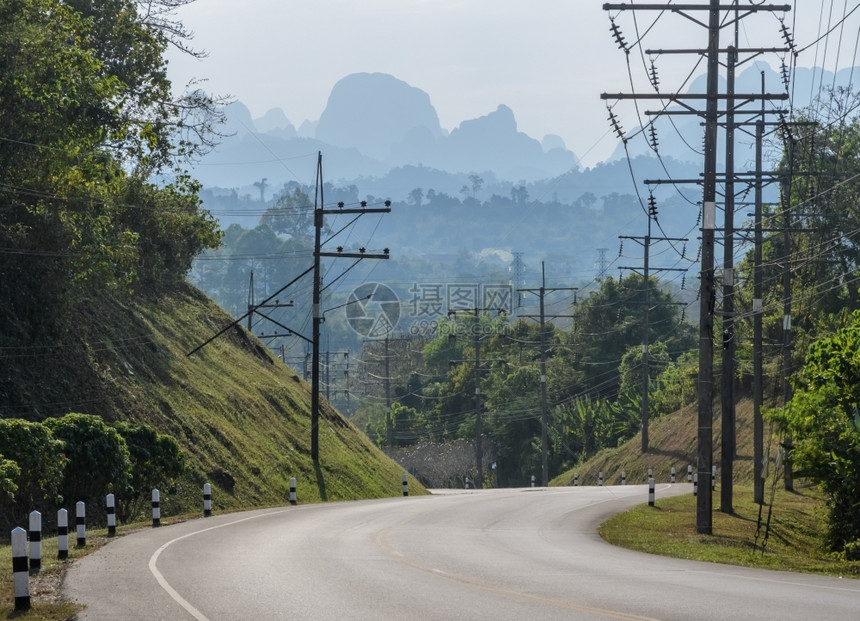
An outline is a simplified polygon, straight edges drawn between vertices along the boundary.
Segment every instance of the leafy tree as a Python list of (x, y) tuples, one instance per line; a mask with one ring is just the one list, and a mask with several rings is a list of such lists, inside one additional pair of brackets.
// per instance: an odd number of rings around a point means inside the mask
[(125, 489), (129, 481), (131, 466), (129, 450), (124, 440), (117, 430), (106, 423), (99, 416), (71, 413), (59, 418), (48, 418), (43, 423), (62, 444), (65, 457), (69, 460), (65, 469), (61, 490), (66, 501), (75, 502), (82, 500), (85, 502), (102, 497), (111, 491), (117, 492)]
[[(632, 274), (620, 280), (609, 277), (603, 280), (599, 289), (578, 305), (574, 336), (588, 388), (611, 399), (617, 397), (620, 381), (618, 371), (625, 353), (631, 344), (641, 342), (644, 317), (644, 280), (639, 274)], [(681, 352), (691, 349), (695, 343), (692, 325), (681, 321), (678, 310), (670, 294), (651, 284), (649, 295), (651, 307), (649, 313), (649, 342), (654, 349), (659, 341), (663, 341), (667, 351)]]
[(200, 185), (186, 176), (181, 176), (172, 183), (159, 187), (134, 177), (124, 180), (120, 195), (122, 203), (116, 215), (116, 224), (123, 227), (136, 241), (135, 248), (138, 261), (135, 280), (150, 288), (158, 289), (171, 286), (183, 280), (191, 268), (192, 260), (204, 250), (218, 248), (221, 238), (217, 221), (207, 212), (201, 209), (201, 202), (198, 196)]
[(419, 207), (421, 206), (423, 201), (424, 195), (422, 188), (415, 188), (409, 192), (409, 199), (412, 204)]
[(276, 233), (289, 236), (291, 238), (306, 244), (312, 244), (314, 232), (314, 211), (313, 204), (306, 192), (298, 186), (292, 186), (277, 197), (274, 207), (269, 208), (261, 218), (260, 223), (268, 226)]
[(171, 486), (175, 480), (185, 472), (187, 468), (184, 456), (176, 439), (171, 436), (159, 433), (151, 426), (120, 421), (112, 425), (125, 442), (129, 453), (131, 473), (127, 487), (115, 491), (117, 506), (117, 516), (122, 522), (126, 522), (140, 514), (151, 497), (151, 489), (164, 489)]
[[(14, 490), (14, 504), (6, 502), (0, 503), (4, 516), (13, 523), (21, 521), (31, 510), (43, 507), (45, 503), (53, 503), (57, 498), (67, 461), (63, 453), (63, 447), (44, 424), (18, 419), (0, 419), (0, 456), (13, 464), (4, 464), (4, 478), (10, 481)], [(8, 490), (9, 486), (4, 486), (4, 491)]]
[(0, 454), (0, 505), (13, 501), (18, 489), (17, 480), (21, 474), (20, 468), (15, 461), (3, 458)]
[(819, 339), (810, 346), (804, 365), (794, 381), (796, 391), (791, 401), (781, 408), (770, 411), (767, 415), (793, 436), (793, 447), (789, 456), (793, 460), (796, 476), (809, 478), (818, 483), (827, 497), (828, 519), (827, 542), (833, 550), (840, 551), (860, 540), (860, 405), (860, 310), (854, 313), (852, 324), (830, 336)]
[[(4, 340), (54, 343), (63, 330), (69, 307), (85, 295), (87, 286), (125, 291), (133, 287), (141, 257), (152, 263), (142, 239), (157, 247), (167, 240), (167, 249), (186, 248), (163, 229), (149, 234), (134, 225), (145, 219), (133, 217), (122, 188), (131, 173), (141, 180), (173, 170), (205, 149), (218, 117), (217, 102), (198, 91), (177, 97), (172, 96), (163, 55), (167, 45), (181, 41), (186, 32), (168, 17), (171, 9), (186, 2), (156, 1), (140, 5), (132, 0), (86, 1), (20, 0), (0, 4), (0, 46), (5, 64), (0, 80), (0, 172), (4, 184), (0, 199), (0, 296), (8, 301), (3, 310)], [(169, 190), (158, 200), (190, 218), (201, 217), (188, 207)], [(200, 229), (211, 237), (211, 222), (204, 217)], [(181, 182), (174, 187), (175, 193), (194, 192)], [(192, 235), (192, 246), (201, 242), (200, 235)], [(152, 200), (135, 208), (152, 207)], [(187, 266), (183, 257), (177, 267)]]
[(651, 412), (654, 416), (658, 416), (676, 411), (696, 401), (697, 396), (698, 366), (698, 354), (694, 350), (680, 355), (677, 360), (669, 362), (657, 377), (655, 389), (650, 397)]

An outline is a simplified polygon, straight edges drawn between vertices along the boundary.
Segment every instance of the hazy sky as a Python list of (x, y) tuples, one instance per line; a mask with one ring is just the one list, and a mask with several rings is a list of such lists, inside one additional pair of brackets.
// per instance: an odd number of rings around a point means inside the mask
[[(196, 35), (193, 45), (210, 53), (203, 62), (170, 54), (170, 75), (177, 85), (193, 77), (207, 79), (207, 91), (230, 95), (247, 105), (255, 117), (279, 106), (294, 125), (319, 118), (334, 84), (349, 73), (386, 72), (428, 93), (445, 129), (452, 130), (463, 121), (482, 116), (504, 103), (513, 110), (520, 130), (539, 140), (546, 134), (557, 134), (589, 166), (607, 157), (616, 146), (600, 92), (632, 92), (626, 56), (612, 40), (609, 15), (615, 15), (627, 44), (635, 43), (638, 31), (644, 34), (642, 49), (701, 48), (706, 45), (704, 28), (681, 16), (650, 11), (604, 12), (602, 0), (197, 0), (177, 14)], [(781, 14), (803, 52), (796, 58), (799, 66), (821, 65), (830, 70), (856, 64), (860, 0), (782, 0), (796, 10)], [(741, 47), (782, 47), (779, 19), (769, 14), (742, 19)], [(658, 61), (663, 92), (677, 90), (691, 71), (700, 75), (706, 68), (696, 55), (662, 55)], [(629, 57), (636, 92), (648, 92), (640, 48), (634, 48)], [(845, 14), (849, 18), (827, 38), (827, 46), (813, 44), (818, 34), (835, 26)], [(723, 46), (734, 38), (731, 26), (720, 35)], [(779, 57), (771, 54), (763, 59), (778, 69)], [(626, 119), (625, 127), (635, 125), (635, 119)], [(695, 15), (706, 21), (706, 11)]]

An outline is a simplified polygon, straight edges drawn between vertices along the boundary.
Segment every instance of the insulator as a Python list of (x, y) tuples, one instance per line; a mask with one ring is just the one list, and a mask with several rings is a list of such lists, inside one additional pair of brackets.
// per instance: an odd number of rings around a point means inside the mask
[(649, 216), (656, 220), (657, 218), (658, 212), (655, 198), (653, 194), (649, 192), (649, 196), (648, 200), (649, 206)]
[(787, 46), (795, 57), (798, 55), (794, 42), (793, 37), (782, 19), (780, 19), (782, 36)]
[(623, 253), (623, 241), (621, 241), (619, 245), (619, 251), (618, 255), (619, 259), (622, 255)]
[(682, 245), (681, 259), (684, 259), (686, 254), (687, 247), (686, 242)]
[(609, 108), (608, 109), (609, 114), (608, 118), (618, 138), (622, 140), (624, 139), (624, 133), (616, 116), (614, 112)]
[(658, 142), (657, 132), (656, 128), (652, 122), (649, 127), (650, 144), (653, 151), (657, 152), (658, 148), (659, 140)]
[(702, 251), (701, 246), (700, 246), (697, 252), (695, 263), (699, 263), (699, 262), (701, 258), (701, 253)]
[(650, 65), (649, 74), (650, 81), (655, 91), (659, 92), (659, 78), (657, 72), (656, 66), (652, 60)]
[(680, 290), (685, 290), (686, 273), (685, 275), (682, 275), (682, 281), (680, 286)]
[(790, 85), (790, 75), (788, 67), (783, 60), (781, 63), (781, 75), (782, 81), (787, 91)]
[(620, 29), (616, 23), (611, 19), (611, 25), (610, 29), (617, 44), (619, 48), (629, 55), (630, 52), (628, 48), (625, 40), (623, 36), (620, 32)]
[(686, 308), (685, 306), (682, 310), (681, 316), (681, 320), (682, 324), (685, 320), (686, 312)]

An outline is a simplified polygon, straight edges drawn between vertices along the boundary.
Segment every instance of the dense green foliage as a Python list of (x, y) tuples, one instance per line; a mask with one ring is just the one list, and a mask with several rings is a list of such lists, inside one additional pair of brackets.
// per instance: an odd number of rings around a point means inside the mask
[(127, 486), (115, 488), (116, 510), (118, 519), (123, 522), (141, 514), (147, 501), (151, 498), (151, 490), (156, 489), (168, 491), (176, 479), (187, 471), (186, 459), (175, 438), (158, 432), (150, 426), (123, 421), (119, 421), (112, 425), (124, 441), (128, 451), (131, 470)]
[[(541, 340), (546, 350), (546, 399), (548, 414), (549, 471), (552, 477), (605, 447), (613, 447), (639, 432), (641, 407), (641, 346), (630, 345), (641, 339), (643, 279), (635, 274), (618, 281), (610, 277), (600, 283), (600, 288), (575, 306), (573, 328), (567, 331), (547, 322), (542, 337), (539, 323), (520, 320), (511, 323), (507, 318), (459, 314), (440, 324), (437, 336), (422, 346), (416, 339), (365, 343), (363, 356), (367, 377), (400, 378), (390, 387), (392, 436), (389, 444), (400, 447), (429, 442), (468, 441), (475, 438), (477, 405), (474, 393), (479, 385), (482, 431), (487, 443), (485, 473), (494, 465), (495, 485), (525, 485), (541, 468)], [(692, 378), (677, 382), (677, 358), (693, 346), (692, 325), (682, 321), (677, 304), (651, 282), (652, 320), (649, 337), (654, 360), (649, 363), (650, 394), (663, 395), (660, 408), (669, 408), (691, 394)], [(382, 407), (360, 409), (356, 421), (364, 420), (368, 434), (383, 446), (389, 445), (386, 413)], [(471, 470), (447, 478), (475, 477)], [(463, 468), (461, 460), (452, 458), (451, 468)], [(652, 415), (658, 416), (671, 410), (652, 408)], [(476, 354), (480, 367), (476, 384)], [(384, 396), (378, 388), (374, 393), (379, 398)]]
[(0, 77), (0, 294), (3, 300), (1, 343), (7, 346), (56, 343), (66, 331), (69, 310), (93, 288), (128, 294), (141, 284), (149, 286), (183, 279), (193, 257), (203, 249), (220, 243), (216, 224), (200, 207), (196, 186), (180, 175), (176, 181), (154, 185), (152, 176), (180, 173), (182, 163), (205, 147), (217, 113), (214, 100), (199, 92), (173, 97), (163, 55), (167, 45), (183, 33), (153, 15), (164, 15), (165, 3), (152, 3), (144, 13), (133, 0), (59, 2), (55, 0), (17, 0), (0, 5), (0, 48), (4, 65)]
[(86, 414), (69, 414), (60, 418), (50, 418), (45, 420), (43, 424), (62, 445), (62, 450), (67, 460), (60, 489), (64, 500), (70, 502), (101, 500), (108, 492), (123, 489), (127, 486), (131, 472), (131, 464), (128, 447), (120, 434), (100, 417)]
[(796, 379), (796, 392), (788, 405), (770, 412), (770, 417), (792, 434), (794, 439), (791, 453), (797, 476), (806, 477), (820, 484), (825, 494), (829, 511), (828, 528), (828, 542), (834, 550), (844, 550), (849, 543), (857, 546), (860, 541), (860, 405), (860, 311), (854, 313), (852, 323), (831, 336), (820, 339), (811, 345), (803, 367)]
[(57, 501), (63, 473), (68, 461), (63, 452), (63, 446), (44, 425), (19, 419), (0, 419), (0, 454), (15, 466), (6, 473), (14, 489), (14, 494), (10, 494), (0, 502), (0, 516), (10, 524), (22, 521), (27, 514), (34, 509), (40, 509)]
[(4, 494), (0, 500), (0, 517), (10, 526), (23, 521), (33, 509), (52, 514), (58, 507), (71, 505), (79, 500), (101, 506), (107, 493), (114, 492), (117, 502), (117, 516), (124, 522), (139, 516), (153, 488), (168, 486), (186, 471), (184, 454), (174, 438), (157, 432), (152, 426), (119, 421), (110, 426), (97, 416), (81, 414), (68, 414), (59, 418), (50, 418), (41, 423), (17, 419), (0, 419), (0, 452), (5, 458), (1, 468)]

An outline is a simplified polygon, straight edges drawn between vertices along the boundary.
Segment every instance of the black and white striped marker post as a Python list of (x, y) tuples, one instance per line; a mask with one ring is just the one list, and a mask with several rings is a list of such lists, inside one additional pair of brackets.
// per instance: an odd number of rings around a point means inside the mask
[(161, 515), (160, 508), (160, 491), (157, 489), (153, 489), (151, 497), (152, 497), (152, 527), (160, 527), (160, 519)]
[(688, 465), (687, 468), (687, 482), (690, 483), (694, 480), (693, 479), (692, 465)]
[(671, 483), (675, 483), (676, 481), (676, 471), (674, 466), (672, 466), (670, 472), (670, 479)]
[(655, 498), (655, 480), (653, 477), (649, 477), (649, 482), (648, 480), (649, 488), (648, 505), (652, 507), (654, 506)]
[(116, 523), (115, 500), (115, 496), (112, 492), (106, 495), (106, 511), (108, 532), (108, 536), (112, 537), (116, 535)]
[(711, 481), (712, 489), (715, 489), (716, 481), (716, 473), (717, 467), (716, 465), (712, 465)]
[(38, 511), (32, 511), (29, 515), (29, 544), (30, 570), (35, 571), (41, 571), (42, 549), (42, 524), (41, 513)]
[(535, 475), (531, 475), (531, 487), (535, 487)]
[(408, 496), (409, 494), (408, 483), (408, 477), (406, 473), (403, 473), (402, 478), (402, 493), (404, 497)]
[(58, 553), (58, 560), (66, 560), (68, 557), (68, 511), (65, 509), (59, 509), (57, 515)]
[(289, 502), (293, 504), (297, 502), (296, 483), (296, 477), (291, 477), (290, 482)]
[(601, 471), (599, 471), (598, 476), (598, 484), (599, 486), (603, 486), (603, 472)]
[(621, 485), (626, 485), (626, 473), (627, 472), (623, 471), (621, 473)]
[(697, 495), (698, 481), (698, 472), (697, 472), (693, 474), (693, 495), (695, 496)]
[(86, 546), (86, 531), (85, 508), (85, 503), (79, 500), (76, 504), (76, 523), (77, 545), (78, 547), (82, 547)]
[(17, 527), (11, 531), (11, 539), (12, 559), (14, 588), (15, 610), (30, 610), (29, 580), (27, 550), (27, 533), (22, 527)]
[(574, 486), (578, 486), (578, 473), (574, 473)]
[(211, 486), (208, 482), (203, 485), (204, 514), (204, 517), (210, 517), (212, 513)]
[(648, 479), (652, 478), (653, 476), (653, 469), (648, 467), (647, 474)]

